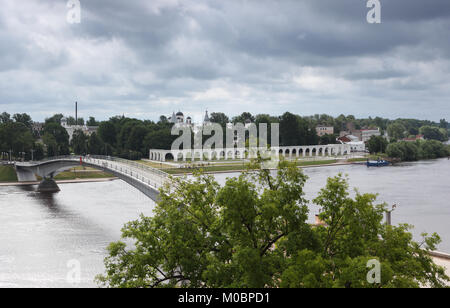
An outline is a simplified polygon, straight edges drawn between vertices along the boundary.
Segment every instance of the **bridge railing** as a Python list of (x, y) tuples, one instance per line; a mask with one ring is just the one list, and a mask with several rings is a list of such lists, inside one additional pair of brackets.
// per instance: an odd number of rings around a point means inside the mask
[[(61, 156), (50, 157), (39, 161), (29, 162), (32, 164), (39, 164), (47, 162), (58, 161), (63, 160), (80, 161), (80, 160), (88, 162), (91, 160), (95, 160), (108, 161), (120, 163), (148, 173), (154, 174), (164, 179), (168, 178), (169, 174), (163, 171), (143, 164), (128, 160), (111, 156), (93, 155), (82, 156), (78, 155), (65, 155)], [(99, 166), (103, 166), (100, 163)]]
[(144, 164), (120, 158), (108, 156), (92, 155), (84, 157), (84, 158), (89, 159), (94, 159), (105, 160), (115, 162), (117, 162), (131, 166), (135, 167), (134, 168), (149, 172), (160, 176), (164, 178), (168, 178), (169, 174), (163, 171)]

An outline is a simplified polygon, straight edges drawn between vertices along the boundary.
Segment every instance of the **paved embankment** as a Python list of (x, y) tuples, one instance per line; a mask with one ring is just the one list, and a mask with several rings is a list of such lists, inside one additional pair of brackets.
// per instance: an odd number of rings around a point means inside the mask
[(432, 252), (431, 255), (432, 256), (435, 263), (445, 268), (446, 269), (446, 273), (450, 278), (450, 254), (439, 252)]

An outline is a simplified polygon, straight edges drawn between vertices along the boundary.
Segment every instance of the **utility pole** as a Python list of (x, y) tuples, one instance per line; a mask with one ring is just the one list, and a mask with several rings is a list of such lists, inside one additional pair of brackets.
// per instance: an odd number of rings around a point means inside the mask
[(31, 151), (31, 161), (34, 161), (34, 154), (35, 150), (33, 148)]
[(11, 162), (12, 161), (11, 157), (12, 153), (12, 149), (10, 149), (9, 154), (9, 161)]
[(386, 210), (386, 224), (387, 226), (391, 226), (392, 224), (392, 215), (391, 215), (394, 210), (396, 209), (397, 205), (395, 204), (391, 207), (393, 208), (389, 211), (390, 210)]

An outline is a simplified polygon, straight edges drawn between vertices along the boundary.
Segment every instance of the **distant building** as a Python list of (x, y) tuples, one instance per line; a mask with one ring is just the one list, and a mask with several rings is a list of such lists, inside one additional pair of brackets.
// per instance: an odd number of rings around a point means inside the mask
[[(175, 124), (182, 125), (187, 125), (193, 127), (191, 128), (196, 128), (196, 124), (192, 121), (192, 117), (188, 116), (185, 120), (185, 115), (180, 111), (176, 112), (178, 113), (173, 112), (172, 116), (168, 118), (168, 121)], [(206, 111), (205, 114), (203, 121), (203, 125), (211, 123), (209, 116), (208, 111)]]
[(417, 136), (401, 139), (404, 141), (410, 142), (414, 142), (418, 140), (422, 140), (426, 139), (424, 137), (424, 135), (415, 135)]
[(74, 133), (77, 130), (81, 130), (85, 135), (90, 136), (92, 133), (97, 132), (98, 128), (97, 126), (76, 125), (69, 125), (67, 122), (67, 118), (63, 117), (61, 120), (61, 124), (63, 128), (65, 128), (69, 136), (69, 141), (71, 141)]
[(320, 125), (316, 127), (316, 131), (318, 136), (321, 137), (325, 135), (333, 135), (334, 133), (334, 127), (332, 126), (326, 126)]
[(33, 122), (32, 125), (32, 129), (33, 135), (38, 136), (36, 137), (40, 137), (42, 136), (43, 126), (44, 128), (44, 123), (37, 122)]
[(375, 128), (377, 129), (362, 129), (361, 132), (361, 141), (366, 142), (373, 136), (381, 136), (381, 132), (380, 132), (379, 128)]
[(338, 141), (342, 144), (350, 145), (352, 153), (353, 152), (365, 152), (366, 148), (365, 142), (359, 140), (359, 138), (353, 135), (346, 135), (348, 136), (344, 136), (337, 138), (337, 142)]
[(365, 152), (366, 150), (366, 146), (365, 142), (361, 141), (351, 141), (353, 142), (349, 142), (345, 144), (350, 145), (352, 153), (353, 152)]

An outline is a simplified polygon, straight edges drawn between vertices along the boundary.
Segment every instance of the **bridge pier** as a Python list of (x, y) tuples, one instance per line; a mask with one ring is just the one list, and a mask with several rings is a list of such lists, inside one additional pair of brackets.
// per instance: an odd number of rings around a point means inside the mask
[(60, 189), (56, 183), (53, 179), (54, 178), (44, 178), (40, 184), (39, 185), (37, 189), (38, 192), (55, 193), (60, 191)]

